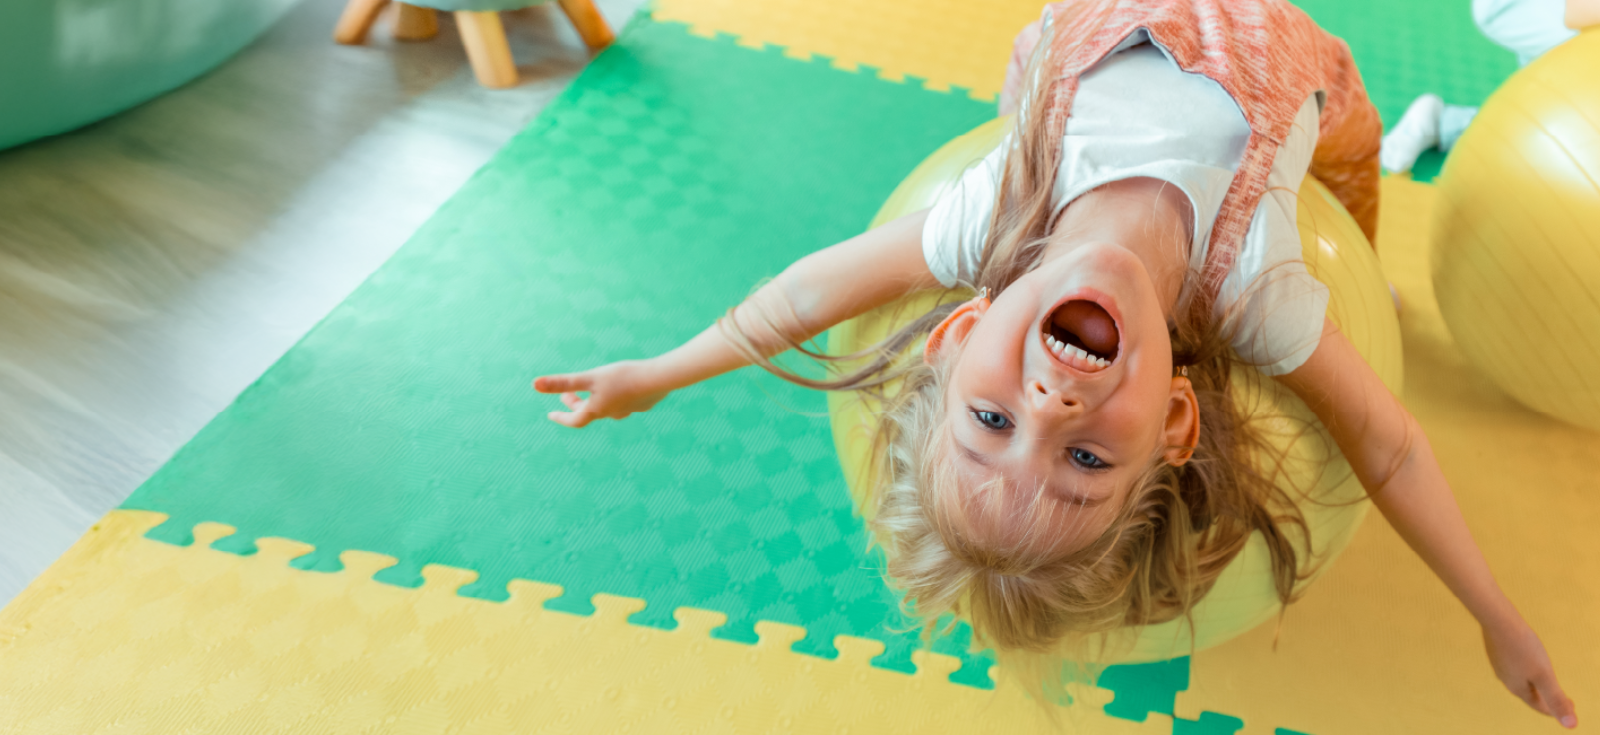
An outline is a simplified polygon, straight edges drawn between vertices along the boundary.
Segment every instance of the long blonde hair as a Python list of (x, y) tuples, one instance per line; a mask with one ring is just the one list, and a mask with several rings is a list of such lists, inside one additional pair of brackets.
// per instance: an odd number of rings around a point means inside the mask
[[(920, 316), (878, 344), (851, 355), (831, 355), (796, 345), (806, 354), (836, 368), (830, 378), (806, 378), (779, 367), (761, 353), (753, 333), (769, 341), (778, 319), (740, 309), (718, 323), (732, 344), (749, 359), (781, 377), (812, 388), (869, 392), (880, 402), (864, 502), (875, 542), (885, 550), (887, 576), (902, 594), (905, 610), (932, 632), (936, 621), (952, 616), (970, 623), (976, 642), (994, 647), (1003, 668), (1022, 671), (1035, 691), (1040, 677), (1058, 682), (1062, 657), (1080, 656), (1107, 633), (1185, 617), (1255, 533), (1262, 534), (1271, 556), (1274, 590), (1285, 605), (1294, 599), (1297, 581), (1306, 575), (1289, 536), (1298, 533), (1310, 549), (1309, 528), (1290, 496), (1275, 483), (1276, 454), (1236, 403), (1234, 380), (1261, 379), (1255, 369), (1237, 370), (1225, 320), (1191, 307), (1192, 289), (1185, 288), (1169, 327), (1175, 367), (1185, 367), (1199, 401), (1202, 431), (1191, 461), (1180, 467), (1153, 459), (1103, 532), (1087, 543), (1063, 549), (1052, 540), (1048, 506), (1036, 496), (1006, 504), (963, 505), (948, 449), (944, 388), (960, 348), (929, 366), (913, 348), (957, 306), (947, 302)], [(1041, 261), (1055, 209), (1052, 198), (1060, 141), (1051, 138), (1043, 111), (1052, 85), (1044, 74), (1047, 36), (1029, 66), (1031, 83), (1013, 132), (984, 253), (970, 287), (999, 294)], [(1025, 530), (1020, 536), (999, 543), (967, 531), (970, 524), (996, 522), (997, 515)], [(1001, 495), (969, 492), (966, 497)]]

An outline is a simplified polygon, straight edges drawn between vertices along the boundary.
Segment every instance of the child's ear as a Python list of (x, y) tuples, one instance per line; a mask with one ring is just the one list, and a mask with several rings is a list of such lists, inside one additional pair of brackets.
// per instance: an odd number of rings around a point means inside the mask
[(1172, 379), (1164, 434), (1166, 462), (1173, 466), (1182, 466), (1192, 457), (1199, 440), (1200, 424), (1198, 401), (1188, 378), (1179, 376)]
[(979, 296), (961, 305), (932, 330), (925, 345), (924, 354), (925, 363), (932, 365), (939, 354), (947, 345), (959, 345), (963, 343), (973, 328), (990, 306), (988, 297)]

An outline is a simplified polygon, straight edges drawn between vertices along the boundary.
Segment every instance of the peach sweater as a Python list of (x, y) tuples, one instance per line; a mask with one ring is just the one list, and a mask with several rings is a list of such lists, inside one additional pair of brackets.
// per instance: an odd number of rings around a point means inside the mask
[(1213, 225), (1206, 265), (1201, 275), (1201, 308), (1207, 309), (1232, 266), (1266, 185), (1275, 153), (1287, 138), (1296, 113), (1309, 95), (1321, 90), (1323, 101), (1317, 143), (1310, 169), (1341, 201), (1370, 239), (1376, 236), (1381, 122), (1367, 95), (1346, 43), (1319, 28), (1306, 14), (1283, 0), (1069, 0), (1048, 5), (1044, 11), (1053, 29), (1041, 83), (1050, 84), (1046, 116), (1052, 137), (1062, 137), (1080, 75), (1108, 55), (1132, 32), (1143, 27), (1185, 71), (1204, 75), (1220, 84), (1240, 106), (1251, 132), (1237, 171)]

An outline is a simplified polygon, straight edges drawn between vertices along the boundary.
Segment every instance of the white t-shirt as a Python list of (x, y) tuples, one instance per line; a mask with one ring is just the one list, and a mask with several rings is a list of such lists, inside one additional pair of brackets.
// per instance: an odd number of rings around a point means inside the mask
[[(1053, 196), (1057, 213), (1080, 195), (1112, 181), (1138, 177), (1154, 178), (1174, 184), (1190, 199), (1194, 216), (1190, 269), (1198, 274), (1205, 261), (1212, 226), (1247, 143), (1250, 130), (1239, 106), (1219, 84), (1203, 75), (1184, 72), (1140, 29), (1081, 77), (1064, 136), (1062, 161)], [(1232, 345), (1241, 357), (1269, 375), (1283, 375), (1305, 363), (1320, 341), (1329, 291), (1304, 268), (1296, 219), (1298, 188), (1310, 164), (1317, 137), (1321, 95), (1313, 95), (1301, 107), (1288, 140), (1278, 151), (1262, 197), (1232, 269), (1220, 289), (1217, 305), (1220, 314), (1236, 307), (1239, 325)], [(968, 170), (933, 206), (923, 232), (923, 250), (930, 270), (946, 287), (972, 282), (981, 259), (1007, 149), (1004, 144)]]

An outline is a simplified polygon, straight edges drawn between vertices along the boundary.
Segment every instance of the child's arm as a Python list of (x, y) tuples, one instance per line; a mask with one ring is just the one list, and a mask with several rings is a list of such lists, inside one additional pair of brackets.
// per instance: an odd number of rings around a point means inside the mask
[[(928, 210), (922, 210), (800, 259), (738, 306), (734, 316), (746, 327), (760, 322), (745, 315), (756, 313), (768, 315), (777, 334), (752, 329), (750, 335), (764, 355), (770, 356), (810, 339), (838, 323), (892, 301), (911, 292), (940, 286), (926, 265), (920, 238)], [(654, 358), (618, 362), (575, 373), (539, 377), (533, 387), (543, 393), (558, 393), (569, 410), (549, 412), (549, 419), (576, 429), (598, 418), (620, 418), (649, 409), (669, 392), (749, 364), (747, 359), (731, 347), (715, 324), (676, 349)]]
[(1303, 366), (1278, 379), (1302, 398), (1327, 428), (1375, 504), (1401, 536), (1479, 621), (1490, 660), (1498, 679), (1537, 711), (1556, 717), (1567, 728), (1577, 725), (1573, 703), (1563, 692), (1541, 642), (1496, 583), (1465, 522), (1422, 429), (1334, 324), (1326, 322), (1320, 345)]
[(1600, 25), (1600, 0), (1566, 0), (1564, 23), (1568, 28), (1580, 31), (1595, 25)]

